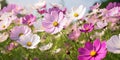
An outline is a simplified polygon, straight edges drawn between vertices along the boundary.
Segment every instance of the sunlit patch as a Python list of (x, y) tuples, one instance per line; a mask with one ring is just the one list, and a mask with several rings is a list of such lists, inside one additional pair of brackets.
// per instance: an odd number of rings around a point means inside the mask
[(53, 26), (57, 27), (59, 24), (59, 23), (55, 21), (54, 23), (53, 21)]

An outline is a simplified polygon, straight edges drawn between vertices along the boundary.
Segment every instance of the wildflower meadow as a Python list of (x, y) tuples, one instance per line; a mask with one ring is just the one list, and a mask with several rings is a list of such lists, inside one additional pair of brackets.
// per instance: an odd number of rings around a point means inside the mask
[(47, 7), (47, 4), (45, 0), (41, 0), (31, 7), (31, 11), (28, 12), (24, 7), (14, 4), (6, 4), (8, 5), (2, 7), (0, 11), (0, 60), (120, 60), (120, 2), (109, 2), (106, 6), (102, 7), (100, 6), (103, 6), (102, 3), (96, 3), (88, 9), (91, 9), (88, 13), (87, 10), (88, 10), (85, 6), (81, 4), (77, 7), (74, 7), (69, 10), (61, 4), (53, 3), (50, 4), (50, 7)]

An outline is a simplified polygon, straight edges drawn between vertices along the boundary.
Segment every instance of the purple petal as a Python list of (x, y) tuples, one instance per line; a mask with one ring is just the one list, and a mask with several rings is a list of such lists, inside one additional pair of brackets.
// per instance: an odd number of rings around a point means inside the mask
[(86, 48), (91, 51), (92, 49), (93, 51), (93, 47), (92, 43), (88, 42), (85, 43), (85, 48)]
[(85, 29), (89, 28), (89, 24), (84, 24), (83, 28), (85, 28)]
[(80, 54), (81, 55), (91, 55), (89, 54), (90, 52), (88, 49), (84, 48), (79, 48), (78, 51)]
[(78, 60), (88, 60), (92, 57), (88, 55), (86, 56), (79, 55), (78, 58)]

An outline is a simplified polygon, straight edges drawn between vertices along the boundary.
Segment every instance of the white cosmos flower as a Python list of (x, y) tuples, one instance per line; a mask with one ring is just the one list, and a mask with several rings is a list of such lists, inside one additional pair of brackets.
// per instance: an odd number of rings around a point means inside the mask
[(40, 37), (36, 34), (31, 34), (27, 35), (23, 35), (19, 38), (21, 39), (17, 41), (19, 43), (24, 47), (28, 49), (33, 49), (37, 47), (37, 45), (40, 41)]
[(77, 8), (73, 8), (71, 13), (70, 14), (71, 18), (75, 20), (75, 21), (82, 18), (84, 15), (86, 11), (86, 8), (82, 5), (81, 5), (76, 9)]
[(120, 33), (119, 36), (115, 35), (112, 36), (107, 42), (107, 48), (109, 52), (116, 53), (120, 53)]
[(7, 29), (8, 27), (12, 22), (11, 20), (2, 20), (4, 21), (0, 21), (0, 31)]
[(44, 30), (41, 24), (41, 20), (37, 20), (37, 21), (33, 23), (34, 28), (34, 32), (43, 32)]
[(46, 1), (45, 0), (41, 0), (33, 6), (35, 7), (33, 8), (37, 9), (42, 8), (46, 6)]
[(7, 39), (9, 35), (7, 32), (2, 32), (4, 33), (0, 33), (0, 42), (4, 42), (6, 39), (7, 41)]
[(105, 21), (100, 21), (95, 23), (97, 24), (95, 25), (98, 25), (94, 28), (98, 29), (101, 29), (108, 25), (109, 24)]
[(53, 43), (49, 43), (46, 45), (44, 45), (39, 48), (41, 51), (49, 50), (53, 45)]

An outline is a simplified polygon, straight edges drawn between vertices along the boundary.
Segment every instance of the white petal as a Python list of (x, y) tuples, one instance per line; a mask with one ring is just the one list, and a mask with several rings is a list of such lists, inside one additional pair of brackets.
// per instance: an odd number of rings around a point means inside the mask
[(53, 43), (48, 43), (48, 44), (40, 47), (39, 49), (42, 51), (49, 50), (53, 45)]
[(3, 32), (5, 33), (0, 33), (0, 42), (4, 42), (6, 39), (7, 41), (7, 39), (9, 35), (7, 32)]
[(61, 48), (59, 48), (55, 50), (54, 49), (53, 53), (59, 53), (61, 50)]
[[(30, 49), (36, 48), (38, 43), (40, 42), (40, 37), (36, 34), (30, 34), (28, 35), (24, 35), (20, 36), (20, 40), (16, 41), (19, 43), (24, 47)], [(32, 46), (27, 46), (27, 42), (32, 42)]]
[(44, 30), (41, 24), (41, 20), (36, 20), (38, 21), (34, 22), (33, 27), (34, 25), (34, 32), (43, 32)]
[(116, 35), (112, 36), (107, 42), (107, 47), (108, 51), (115, 53), (120, 53), (120, 40), (118, 36)]

